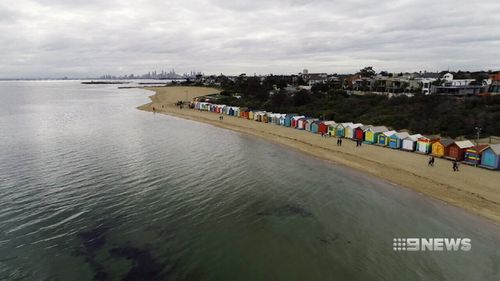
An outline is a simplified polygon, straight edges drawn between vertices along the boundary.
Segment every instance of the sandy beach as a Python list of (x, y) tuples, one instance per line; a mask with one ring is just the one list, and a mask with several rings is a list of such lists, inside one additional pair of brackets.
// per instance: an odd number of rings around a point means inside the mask
[(440, 200), (446, 203), (466, 209), (476, 214), (491, 219), (500, 225), (500, 172), (462, 165), (458, 173), (452, 172), (452, 162), (442, 159), (437, 159), (434, 167), (427, 167), (428, 156), (371, 145), (364, 145), (356, 148), (356, 142), (345, 139), (341, 147), (336, 146), (336, 138), (323, 138), (319, 135), (308, 132), (270, 124), (229, 116), (224, 116), (224, 120), (219, 120), (219, 115), (209, 112), (178, 108), (173, 104), (180, 100), (190, 100), (195, 97), (218, 93), (218, 89), (198, 87), (155, 87), (146, 89), (157, 92), (150, 97), (152, 102), (138, 107), (139, 110), (151, 111), (154, 106), (157, 112), (206, 123), (239, 132), (252, 135), (284, 145), (322, 159), (350, 167), (368, 173), (386, 180)]

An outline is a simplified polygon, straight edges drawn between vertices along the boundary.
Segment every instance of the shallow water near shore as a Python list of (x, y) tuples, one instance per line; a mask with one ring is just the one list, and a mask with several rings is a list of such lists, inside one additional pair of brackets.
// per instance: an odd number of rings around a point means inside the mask
[[(500, 280), (500, 227), (488, 221), (406, 189), (336, 165), (315, 159), (275, 144), (212, 126), (168, 116), (138, 111), (135, 107), (147, 102), (148, 92), (137, 89), (119, 90), (109, 85), (83, 85), (75, 81), (51, 82), (0, 82), (0, 253), (0, 280), (414, 280)], [(471, 238), (472, 252), (394, 252), (392, 244), (394, 237), (426, 237)]]

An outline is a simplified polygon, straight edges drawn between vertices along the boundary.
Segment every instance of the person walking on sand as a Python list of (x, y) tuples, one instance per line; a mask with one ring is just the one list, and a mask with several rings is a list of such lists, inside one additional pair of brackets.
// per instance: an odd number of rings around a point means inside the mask
[(339, 145), (342, 146), (342, 138), (340, 138), (339, 141)]
[(459, 163), (458, 165), (457, 161), (453, 161), (453, 170), (454, 172), (458, 172), (459, 170)]
[(432, 156), (431, 156), (428, 161), (428, 166), (433, 166), (433, 161), (434, 161)]
[(154, 105), (152, 108), (154, 114), (156, 111)]

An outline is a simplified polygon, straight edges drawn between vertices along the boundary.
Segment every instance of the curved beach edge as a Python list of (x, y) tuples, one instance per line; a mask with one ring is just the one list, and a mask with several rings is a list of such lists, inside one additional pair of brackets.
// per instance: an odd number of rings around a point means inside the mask
[(191, 100), (196, 97), (219, 93), (218, 89), (199, 87), (152, 87), (147, 89), (156, 93), (149, 97), (152, 101), (136, 108), (151, 113), (155, 107), (155, 112), (200, 122), (254, 136), (283, 145), (311, 156), (373, 175), (395, 184), (402, 186), (489, 219), (500, 226), (500, 190), (498, 186), (500, 179), (500, 172), (462, 165), (459, 173), (453, 172), (449, 161), (441, 159), (436, 159), (435, 167), (427, 167), (427, 157), (419, 154), (370, 145), (356, 146), (354, 141), (345, 140), (343, 147), (336, 146), (335, 138), (324, 138), (317, 134), (276, 125), (268, 124), (231, 116), (225, 116), (224, 120), (219, 120), (219, 115), (215, 113), (175, 107), (174, 103), (180, 100)]

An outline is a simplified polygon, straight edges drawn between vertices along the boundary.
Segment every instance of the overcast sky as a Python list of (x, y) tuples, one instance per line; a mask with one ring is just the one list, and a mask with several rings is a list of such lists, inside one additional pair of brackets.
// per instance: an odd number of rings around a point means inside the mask
[(210, 74), (297, 73), (306, 67), (311, 72), (348, 73), (369, 65), (377, 70), (400, 71), (457, 69), (470, 70), (500, 69), (500, 0), (401, 0), (397, 1), (369, 0), (195, 0), (134, 0), (0, 0), (0, 78), (23, 77), (88, 77), (106, 74), (145, 73), (154, 69), (174, 69), (178, 72), (194, 70)]

